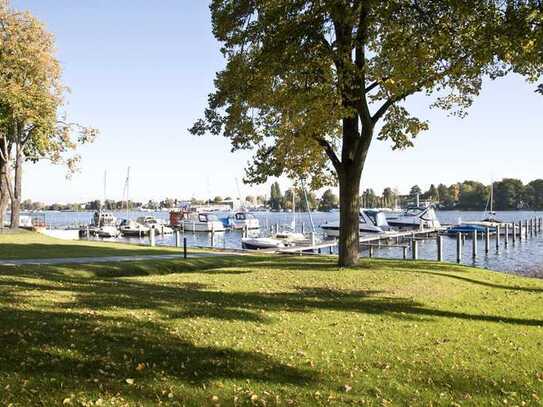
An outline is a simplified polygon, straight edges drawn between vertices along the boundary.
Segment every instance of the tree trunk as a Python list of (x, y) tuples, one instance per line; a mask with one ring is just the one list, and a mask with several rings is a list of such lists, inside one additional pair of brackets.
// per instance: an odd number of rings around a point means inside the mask
[(9, 163), (6, 156), (7, 152), (6, 140), (3, 136), (0, 140), (0, 147), (2, 154), (0, 157), (0, 229), (4, 229), (4, 225), (5, 217), (7, 209), (9, 202), (9, 198), (10, 194), (9, 189), (10, 187), (7, 182), (7, 172), (9, 168)]
[(4, 162), (4, 161), (0, 159), (0, 229), (4, 229), (4, 225), (5, 217), (7, 209), (9, 202), (9, 189), (8, 191), (9, 186), (6, 180), (6, 172), (8, 168), (8, 164)]
[(359, 195), (361, 172), (355, 165), (350, 167), (345, 167), (343, 173), (339, 178), (340, 206), (340, 220), (339, 255), (338, 263), (340, 267), (350, 267), (356, 265), (359, 258), (359, 220), (360, 200)]
[(15, 229), (19, 228), (20, 224), (21, 189), (22, 187), (22, 171), (23, 157), (20, 145), (16, 146), (15, 168), (14, 183), (12, 200), (11, 209), (11, 214), (10, 225), (11, 229)]

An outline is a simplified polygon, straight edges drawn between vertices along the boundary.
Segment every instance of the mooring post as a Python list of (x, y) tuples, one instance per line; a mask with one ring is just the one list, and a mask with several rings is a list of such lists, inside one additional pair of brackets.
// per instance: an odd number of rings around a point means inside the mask
[(525, 239), (527, 240), (529, 235), (528, 234), (528, 220), (525, 220), (525, 226), (524, 224), (525, 230)]
[(438, 235), (436, 240), (437, 244), (437, 261), (443, 261), (443, 237), (440, 235)]
[(212, 247), (214, 247), (214, 232), (211, 232), (210, 237), (211, 248)]
[(149, 243), (151, 247), (154, 247), (155, 245), (155, 229), (153, 228), (151, 228), (149, 232)]
[(473, 231), (472, 240), (472, 255), (473, 259), (476, 259), (477, 255), (477, 230), (475, 230)]
[(531, 218), (530, 217), (529, 223), (530, 233), (530, 237), (533, 237), (534, 235), (533, 219)]
[(520, 243), (523, 239), (523, 234), (522, 221), (518, 221), (519, 235), (519, 241)]
[(418, 258), (418, 244), (417, 240), (413, 239), (411, 244), (412, 246), (412, 258), (413, 260), (417, 260)]
[(500, 225), (496, 225), (496, 236), (495, 240), (496, 246), (496, 252), (499, 252), (500, 242)]
[(512, 242), (514, 246), (516, 242), (516, 226), (515, 222), (512, 222), (511, 227), (512, 225)]
[(490, 229), (487, 227), (486, 226), (485, 233), (485, 253), (487, 254), (489, 253), (490, 241)]
[(186, 260), (187, 256), (187, 239), (185, 236), (183, 239), (183, 256)]
[(368, 247), (368, 254), (369, 258), (372, 258), (373, 256), (373, 246), (370, 244)]
[(175, 245), (176, 247), (180, 247), (180, 233), (177, 229), (175, 232)]
[(402, 247), (403, 251), (403, 259), (406, 260), (407, 258), (407, 251), (408, 247), (406, 246), (404, 246)]
[(509, 225), (507, 222), (504, 227), (505, 227), (504, 234), (504, 243), (505, 247), (508, 247), (509, 235)]
[(458, 233), (457, 236), (457, 248), (456, 252), (457, 256), (457, 263), (461, 263), (462, 257), (462, 245), (463, 235), (462, 233)]

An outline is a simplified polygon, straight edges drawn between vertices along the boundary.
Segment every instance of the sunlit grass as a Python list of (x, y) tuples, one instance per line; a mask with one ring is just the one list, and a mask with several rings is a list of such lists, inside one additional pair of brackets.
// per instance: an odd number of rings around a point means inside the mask
[(0, 391), (2, 403), (17, 405), (170, 405), (326, 405), (330, 404), (403, 405), (538, 405), (543, 393), (543, 327), (543, 281), (431, 262), (363, 261), (357, 269), (337, 269), (332, 258), (246, 256), (205, 258), (172, 261), (38, 267), (5, 267), (0, 269)]
[[(62, 240), (54, 238), (38, 233), (21, 230), (15, 233), (0, 233), (0, 259), (35, 259), (72, 257), (99, 257), (133, 255), (160, 254), (169, 254), (180, 253), (180, 248), (164, 247), (152, 247), (141, 245), (116, 243), (108, 241)], [(197, 249), (190, 249), (194, 251)]]

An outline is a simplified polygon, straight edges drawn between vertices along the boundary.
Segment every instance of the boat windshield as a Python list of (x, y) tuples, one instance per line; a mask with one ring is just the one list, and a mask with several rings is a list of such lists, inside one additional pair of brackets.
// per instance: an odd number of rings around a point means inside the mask
[(376, 219), (377, 212), (369, 211), (365, 211), (366, 216), (369, 218), (374, 225), (377, 225), (377, 217)]
[(218, 221), (218, 217), (216, 215), (212, 214), (199, 214), (199, 221), (201, 222)]
[(417, 207), (410, 207), (406, 209), (404, 213), (404, 216), (417, 216), (421, 214), (424, 210), (423, 208)]

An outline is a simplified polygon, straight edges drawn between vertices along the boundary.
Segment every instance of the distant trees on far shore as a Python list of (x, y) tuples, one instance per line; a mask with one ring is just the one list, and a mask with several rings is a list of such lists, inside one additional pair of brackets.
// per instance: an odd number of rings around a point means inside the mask
[(392, 207), (397, 205), (404, 206), (414, 201), (417, 194), (421, 200), (432, 201), (442, 210), (490, 210), (490, 195), (493, 191), (493, 210), (517, 210), (524, 209), (543, 210), (543, 179), (536, 179), (525, 185), (521, 180), (512, 178), (506, 178), (495, 182), (490, 186), (477, 181), (469, 180), (448, 185), (442, 184), (432, 184), (424, 193), (418, 185), (411, 187), (409, 195), (400, 195), (386, 187), (382, 194), (378, 195), (371, 189), (366, 189), (361, 196), (362, 206), (371, 208), (380, 207)]
[[(418, 193), (421, 201), (431, 201), (443, 210), (489, 210), (491, 187), (480, 182), (471, 180), (467, 180), (449, 185), (442, 184), (433, 184), (424, 192), (417, 184), (411, 188), (409, 195), (402, 195), (396, 190), (389, 187), (385, 188), (381, 194), (376, 194), (372, 188), (364, 190), (360, 198), (362, 208), (392, 208), (398, 206), (404, 207), (414, 202)], [(543, 179), (537, 179), (525, 184), (520, 180), (511, 178), (506, 178), (493, 183), (493, 210), (518, 210), (522, 209), (543, 210)], [(46, 204), (42, 202), (34, 202), (28, 199), (22, 202), (21, 206), (23, 210), (66, 210), (75, 211), (104, 209), (109, 210), (139, 209), (141, 208), (158, 210), (178, 207), (181, 202), (188, 202), (170, 198), (166, 198), (160, 201), (150, 200), (146, 203), (139, 202), (107, 200), (102, 204), (100, 200), (80, 203), (59, 204), (61, 203)], [(292, 209), (292, 188), (282, 193), (279, 184), (276, 182), (272, 184), (269, 199), (264, 196), (245, 196), (245, 203), (252, 207), (264, 207), (277, 211)], [(332, 189), (326, 189), (319, 198), (315, 191), (307, 191), (307, 200), (311, 210), (330, 211), (339, 207), (339, 199)], [(297, 211), (307, 211), (306, 200), (303, 189), (295, 188), (294, 202)], [(218, 203), (232, 201), (230, 197), (222, 198), (219, 196), (204, 200), (193, 199), (189, 202), (194, 205), (204, 205), (208, 203)]]

